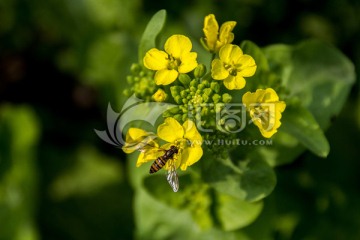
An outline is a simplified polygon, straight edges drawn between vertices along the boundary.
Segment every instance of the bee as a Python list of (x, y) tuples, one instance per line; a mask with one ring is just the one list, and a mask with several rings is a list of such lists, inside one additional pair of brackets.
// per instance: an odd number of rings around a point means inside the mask
[(164, 155), (157, 158), (153, 163), (150, 168), (150, 169), (149, 173), (151, 174), (156, 172), (160, 170), (166, 163), (169, 160), (173, 158), (174, 154), (177, 154), (178, 152), (178, 148), (175, 146), (171, 146), (169, 150), (165, 150), (165, 151)]
[(178, 177), (176, 170), (175, 162), (174, 159), (175, 155), (179, 152), (179, 149), (175, 146), (171, 146), (169, 150), (164, 150), (163, 148), (163, 151), (165, 151), (164, 155), (157, 158), (152, 164), (149, 172), (150, 174), (154, 173), (158, 171), (165, 166), (166, 162), (167, 163), (169, 164), (169, 168), (167, 174), (166, 173), (167, 180), (174, 192), (177, 192), (179, 188), (179, 184)]
[(149, 173), (152, 174), (157, 172), (161, 169), (168, 163), (168, 170), (166, 176), (168, 182), (172, 188), (173, 192), (177, 192), (179, 188), (179, 182), (175, 162), (176, 155), (179, 153), (179, 148), (173, 144), (169, 149), (160, 148), (154, 140), (157, 136), (149, 134), (150, 135), (144, 136), (135, 143), (136, 144), (125, 146), (126, 150), (136, 150), (141, 152), (145, 154), (150, 154), (156, 152), (163, 152), (164, 154), (155, 159), (150, 168)]

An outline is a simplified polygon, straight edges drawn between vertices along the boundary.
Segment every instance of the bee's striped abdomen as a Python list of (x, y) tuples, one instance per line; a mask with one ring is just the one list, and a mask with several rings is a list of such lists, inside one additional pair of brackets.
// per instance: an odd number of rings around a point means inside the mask
[(158, 171), (166, 164), (167, 161), (168, 160), (163, 157), (158, 157), (153, 163), (151, 166), (150, 170), (150, 174), (153, 173), (157, 172)]

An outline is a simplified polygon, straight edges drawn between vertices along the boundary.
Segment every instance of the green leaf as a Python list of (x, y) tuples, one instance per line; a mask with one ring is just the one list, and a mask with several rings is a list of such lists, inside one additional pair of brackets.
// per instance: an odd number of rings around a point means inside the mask
[(264, 202), (260, 201), (252, 203), (224, 194), (218, 193), (217, 194), (216, 214), (220, 222), (223, 229), (227, 231), (231, 231), (240, 228), (244, 227), (250, 224), (258, 217), (262, 210)]
[(351, 87), (355, 80), (355, 74), (354, 67), (350, 60), (335, 48), (331, 46), (316, 40), (307, 40), (293, 47), (284, 45), (273, 45), (265, 48), (264, 51), (269, 61), (272, 71), (278, 73), (282, 79), (283, 83), (291, 93), (289, 97), (294, 97), (300, 99), (302, 104), (311, 112), (322, 129), (327, 128), (330, 124), (331, 119), (339, 113), (347, 97)]
[(201, 182), (199, 178), (194, 177), (194, 172), (191, 174), (179, 175), (179, 191), (175, 193), (173, 192), (164, 175), (161, 170), (159, 173), (146, 177), (144, 180), (145, 189), (149, 192), (149, 194), (159, 201), (170, 207), (175, 208), (181, 210), (185, 210), (190, 212), (194, 221), (203, 229), (206, 229), (212, 226), (212, 219), (210, 211), (210, 206), (212, 202), (211, 197), (208, 191), (209, 186)]
[(271, 71), (276, 74), (280, 76), (282, 80), (282, 84), (287, 85), (289, 80), (289, 77), (292, 71), (293, 66), (292, 66), (291, 62), (292, 54), (293, 47), (288, 45), (282, 44), (276, 44), (263, 48), (263, 51), (268, 60)]
[(286, 109), (281, 120), (282, 122), (281, 130), (288, 133), (293, 136), (303, 144), (307, 148), (315, 154), (321, 157), (326, 157), (330, 151), (330, 147), (328, 142), (323, 132), (318, 124), (312, 115), (308, 110), (303, 107), (299, 105), (289, 105)]
[(145, 56), (146, 52), (152, 48), (156, 47), (156, 40), (158, 35), (161, 31), (165, 24), (166, 20), (166, 10), (160, 10), (153, 16), (147, 25), (145, 30), (142, 36), (139, 46), (139, 60), (140, 64), (142, 64), (144, 55)]
[(240, 161), (238, 166), (233, 164), (230, 159), (222, 160), (218, 160), (207, 157), (203, 167), (202, 166), (204, 180), (212, 186), (216, 190), (221, 193), (227, 194), (233, 197), (251, 202), (261, 200), (271, 193), (276, 184), (276, 177), (273, 170), (265, 161), (258, 159), (248, 159)]
[(0, 239), (28, 239), (33, 240), (37, 239), (37, 232), (34, 215), (36, 206), (37, 172), (36, 156), (35, 151), (38, 140), (39, 132), (39, 123), (37, 117), (30, 107), (23, 106), (4, 105), (0, 107), (0, 130), (2, 140), (0, 142), (0, 173), (4, 173), (0, 177), (0, 214), (1, 230)]

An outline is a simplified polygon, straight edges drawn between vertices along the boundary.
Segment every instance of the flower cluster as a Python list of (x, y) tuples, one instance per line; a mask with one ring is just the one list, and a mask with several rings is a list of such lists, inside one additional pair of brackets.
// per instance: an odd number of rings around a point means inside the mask
[[(170, 109), (163, 113), (164, 122), (158, 126), (156, 135), (137, 128), (130, 128), (127, 133), (126, 140), (123, 150), (128, 153), (138, 150), (142, 151), (138, 159), (137, 166), (149, 161), (153, 161), (164, 156), (164, 152), (174, 146), (178, 151), (172, 152), (176, 168), (183, 170), (198, 161), (203, 156), (203, 139), (214, 139), (220, 136), (230, 139), (240, 133), (230, 130), (238, 126), (228, 123), (225, 118), (218, 118), (214, 116), (223, 112), (226, 105), (233, 103), (233, 99), (244, 92), (238, 90), (246, 88), (247, 81), (253, 81), (257, 68), (254, 58), (246, 53), (237, 45), (233, 44), (234, 36), (233, 32), (236, 22), (232, 21), (226, 22), (219, 27), (214, 15), (211, 14), (205, 17), (203, 30), (204, 36), (201, 40), (202, 45), (212, 56), (211, 64), (198, 63), (198, 54), (192, 51), (192, 41), (186, 36), (178, 34), (169, 37), (161, 49), (155, 47), (148, 50), (142, 60), (142, 65), (134, 65), (132, 71), (133, 75), (127, 81), (133, 86), (126, 91), (128, 95), (134, 93), (139, 97), (148, 101), (175, 103), (177, 106)], [(249, 91), (242, 95), (242, 103), (246, 108), (253, 124), (258, 127), (263, 137), (268, 138), (272, 137), (280, 126), (281, 113), (285, 110), (285, 102), (281, 101), (273, 88), (257, 89), (255, 93)], [(164, 169), (170, 169), (167, 162)], [(232, 113), (229, 109), (224, 113)], [(161, 145), (158, 140), (165, 142)]]

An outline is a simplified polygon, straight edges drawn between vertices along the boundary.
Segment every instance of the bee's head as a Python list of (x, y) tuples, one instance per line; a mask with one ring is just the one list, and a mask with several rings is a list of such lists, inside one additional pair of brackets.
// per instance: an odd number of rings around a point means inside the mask
[(170, 147), (170, 148), (174, 153), (178, 153), (178, 148), (177, 147), (173, 145), (173, 146)]

